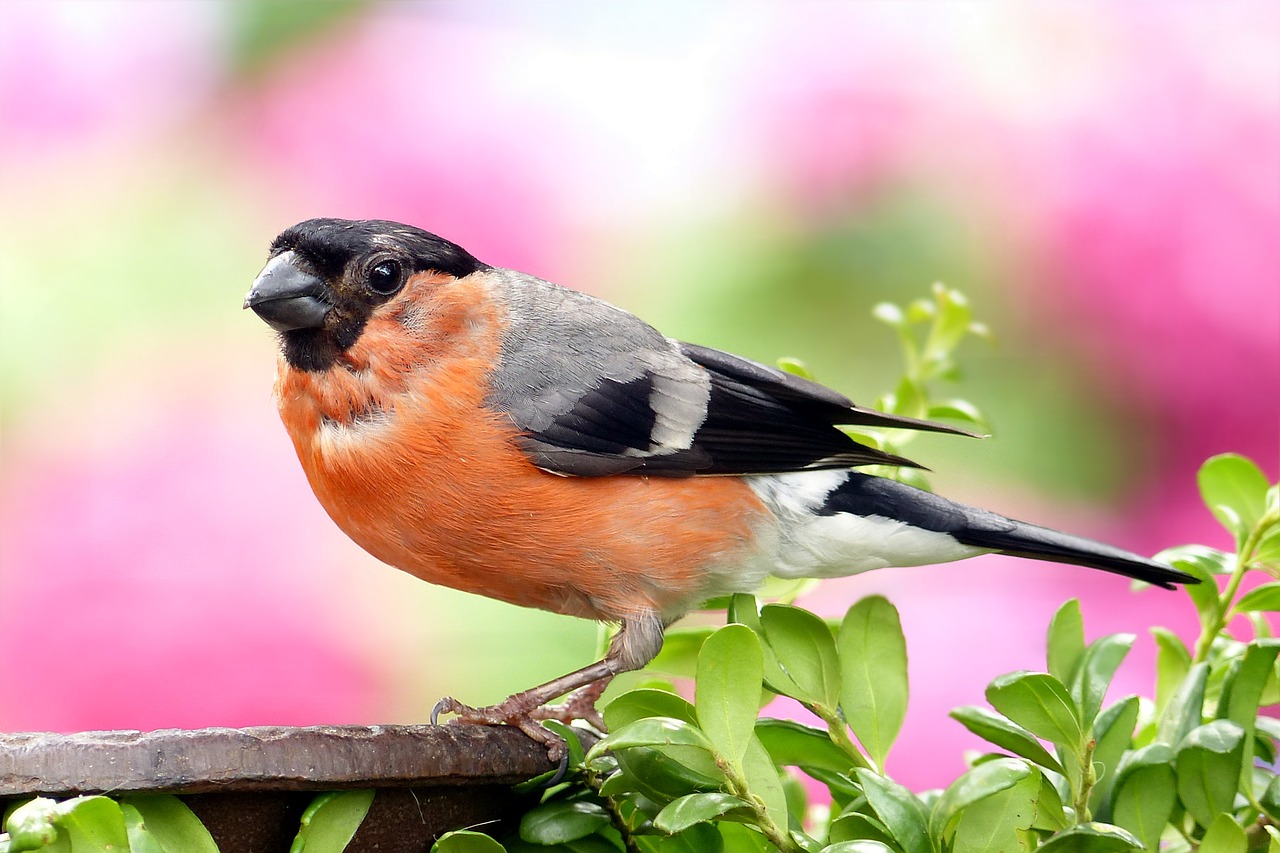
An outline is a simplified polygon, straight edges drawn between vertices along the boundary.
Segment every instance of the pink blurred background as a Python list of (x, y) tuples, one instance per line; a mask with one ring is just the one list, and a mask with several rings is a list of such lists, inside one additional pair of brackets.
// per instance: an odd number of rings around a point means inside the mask
[[(677, 336), (762, 359), (798, 355), (826, 382), (870, 401), (896, 377), (892, 335), (867, 317), (876, 301), (922, 297), (935, 279), (965, 290), (999, 342), (968, 346), (962, 394), (985, 408), (998, 435), (983, 444), (928, 438), (912, 449), (947, 495), (1149, 552), (1188, 541), (1229, 544), (1198, 503), (1193, 472), (1208, 454), (1249, 453), (1276, 478), (1280, 396), (1280, 7), (1270, 2), (1181, 3), (901, 2), (759, 4), (34, 2), (0, 3), (0, 730), (421, 721), (440, 694), (485, 703), (589, 661), (595, 627), (429, 587), (372, 561), (334, 529), (310, 494), (271, 403), (274, 340), (240, 303), (276, 231), (315, 215), (404, 219), (455, 240), (485, 259), (608, 297)], [(912, 709), (889, 770), (916, 789), (947, 783), (977, 742), (944, 715), (1005, 670), (1043, 667), (1043, 627), (1063, 599), (1081, 596), (1089, 636), (1124, 630), (1141, 635), (1112, 695), (1149, 690), (1152, 623), (1192, 632), (1195, 618), (1183, 595), (1131, 594), (1124, 582), (1092, 572), (991, 557), (943, 567), (888, 571), (824, 584), (803, 603), (832, 616), (868, 592), (886, 592), (901, 609), (912, 660)]]

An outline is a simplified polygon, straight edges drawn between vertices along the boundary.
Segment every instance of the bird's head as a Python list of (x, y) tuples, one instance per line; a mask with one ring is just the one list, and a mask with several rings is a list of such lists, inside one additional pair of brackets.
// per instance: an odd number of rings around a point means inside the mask
[(326, 371), (340, 355), (356, 343), (370, 318), (381, 307), (394, 301), (413, 276), (426, 272), (461, 278), (488, 267), (462, 248), (442, 238), (418, 228), (384, 220), (348, 220), (323, 218), (306, 220), (283, 231), (272, 243), (269, 259), (243, 303), (280, 334), (285, 358), (294, 369)]

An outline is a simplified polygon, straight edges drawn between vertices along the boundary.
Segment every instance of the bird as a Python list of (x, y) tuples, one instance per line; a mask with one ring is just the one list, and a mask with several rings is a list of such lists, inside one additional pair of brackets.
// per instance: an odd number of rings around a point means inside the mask
[(757, 590), (767, 578), (832, 578), (882, 568), (940, 563), (991, 553), (1090, 567), (1170, 589), (1196, 578), (1128, 551), (956, 502), (859, 468), (869, 466), (921, 467), (912, 461), (859, 443), (840, 427), (890, 428), (970, 435), (965, 429), (864, 408), (824, 385), (746, 358), (667, 337), (641, 319), (599, 298), (479, 260), (461, 246), (420, 228), (391, 221), (314, 218), (280, 232), (243, 303), (277, 333), (279, 349), (275, 392), (279, 413), (314, 494), (337, 526), (374, 558), (422, 579), (502, 601), (620, 625), (602, 660), (480, 709), (447, 697), (432, 711), (464, 723), (511, 724), (545, 745), (552, 760), (564, 760), (566, 745), (539, 720), (578, 718), (601, 724), (593, 705), (613, 675), (641, 668), (658, 654), (667, 627), (709, 598)]

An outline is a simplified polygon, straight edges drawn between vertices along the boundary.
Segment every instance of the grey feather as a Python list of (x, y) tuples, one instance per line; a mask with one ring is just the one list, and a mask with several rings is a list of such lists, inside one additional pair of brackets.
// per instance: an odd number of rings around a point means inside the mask
[(842, 423), (968, 434), (962, 430), (861, 408), (831, 389), (762, 364), (719, 351), (671, 340), (633, 315), (603, 301), (515, 271), (491, 268), (484, 273), (508, 312), (498, 367), (492, 375), (486, 405), (507, 414), (521, 434), (521, 445), (535, 465), (553, 473), (580, 476), (603, 476), (627, 473), (663, 476), (744, 475), (879, 464), (915, 466), (911, 461), (857, 443), (836, 426)]
[[(498, 368), (491, 377), (488, 406), (507, 413), (526, 436), (526, 448), (539, 465), (558, 472), (594, 476), (632, 470), (647, 458), (689, 449), (706, 413), (710, 392), (709, 374), (682, 354), (675, 343), (638, 318), (599, 299), (515, 271), (495, 269), (486, 274), (510, 311)], [(545, 439), (593, 392), (599, 392), (601, 401), (632, 412), (645, 427), (643, 435), (599, 458), (591, 450)], [(598, 435), (582, 437), (607, 441), (617, 436)], [(638, 399), (628, 399), (627, 394), (643, 391)]]

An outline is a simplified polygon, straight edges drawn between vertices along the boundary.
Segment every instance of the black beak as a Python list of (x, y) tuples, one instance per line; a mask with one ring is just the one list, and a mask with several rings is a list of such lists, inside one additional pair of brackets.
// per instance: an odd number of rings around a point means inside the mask
[(258, 316), (276, 331), (285, 332), (299, 329), (320, 327), (333, 306), (325, 299), (328, 289), (322, 279), (300, 269), (294, 251), (286, 251), (270, 260), (256, 279), (244, 302), (244, 307), (253, 309)]

